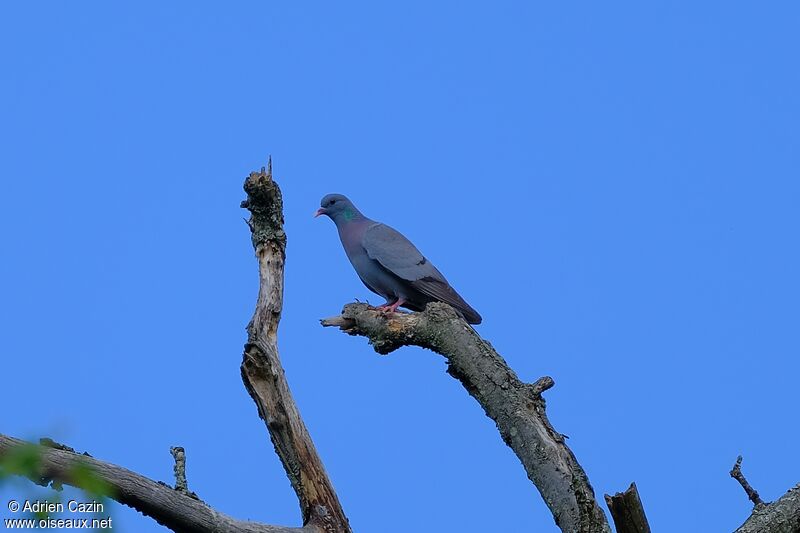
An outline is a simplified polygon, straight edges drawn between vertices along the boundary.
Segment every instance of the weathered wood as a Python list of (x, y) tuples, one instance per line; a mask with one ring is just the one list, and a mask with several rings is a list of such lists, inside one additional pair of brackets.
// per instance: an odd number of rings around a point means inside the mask
[(327, 532), (346, 533), (350, 531), (350, 526), (333, 487), (292, 396), (279, 358), (277, 346), (277, 332), (282, 309), (286, 236), (283, 229), (283, 208), (281, 190), (273, 179), (270, 161), (269, 168), (250, 174), (243, 185), (248, 197), (241, 205), (252, 213), (248, 223), (252, 233), (252, 241), (258, 261), (260, 286), (254, 315), (247, 328), (248, 340), (245, 346), (241, 372), (244, 384), (257, 406), (260, 416), (265, 422), (273, 444), (300, 502), (303, 524), (312, 524)]
[(170, 453), (173, 455), (174, 463), (175, 489), (190, 496), (190, 497), (197, 498), (196, 494), (188, 489), (188, 484), (186, 474), (186, 456), (184, 448), (179, 446), (170, 447)]
[(615, 525), (616, 533), (650, 533), (650, 528), (635, 483), (631, 483), (628, 489), (623, 492), (617, 493), (613, 496), (605, 494), (605, 501), (610, 511)]
[(74, 452), (68, 447), (55, 445), (41, 446), (0, 434), (0, 459), (18, 451), (21, 446), (36, 447), (37, 469), (24, 474), (37, 484), (47, 485), (54, 483), (86, 488), (87, 476), (75, 476), (76, 468), (91, 472), (91, 484), (96, 487), (96, 480), (101, 480), (109, 489), (109, 497), (138, 511), (176, 532), (189, 533), (316, 533), (316, 529), (311, 526), (304, 528), (290, 528), (237, 520), (216, 511), (200, 500), (190, 496), (186, 493), (116, 465)]
[(800, 533), (800, 483), (791, 489), (775, 502), (756, 507), (749, 518), (734, 533)]
[(572, 533), (611, 532), (606, 517), (598, 504), (586, 474), (565, 442), (565, 437), (553, 429), (547, 417), (542, 392), (553, 386), (553, 379), (545, 377), (532, 384), (523, 383), (498, 353), (446, 304), (432, 303), (421, 313), (398, 313), (388, 314), (364, 304), (347, 304), (341, 315), (321, 320), (322, 326), (335, 326), (349, 334), (367, 337), (378, 353), (387, 354), (402, 346), (413, 345), (424, 347), (442, 355), (447, 359), (449, 374), (458, 379), (495, 422), (503, 439), (521, 461), (529, 477), (538, 489), (562, 531)]
[(778, 500), (772, 503), (765, 503), (747, 480), (741, 470), (742, 456), (738, 456), (730, 475), (739, 482), (754, 507), (750, 517), (737, 529), (735, 533), (800, 533), (800, 483), (792, 488)]
[(753, 503), (754, 507), (758, 507), (764, 505), (763, 501), (756, 490), (751, 486), (745, 477), (741, 469), (743, 457), (739, 455), (733, 467), (729, 473), (731, 477), (737, 480), (747, 495), (749, 500)]

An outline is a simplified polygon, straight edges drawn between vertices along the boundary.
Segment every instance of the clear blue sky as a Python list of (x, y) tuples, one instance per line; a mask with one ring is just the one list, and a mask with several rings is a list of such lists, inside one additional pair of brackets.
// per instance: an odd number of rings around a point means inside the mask
[[(456, 531), (556, 532), (550, 513), (490, 421), (432, 353), (409, 348), (381, 358), (363, 340), (320, 328), (317, 321), (357, 297), (380, 301), (361, 285), (343, 254), (332, 223), (311, 217), (323, 193), (344, 192), (368, 215), (398, 228), (414, 241), (485, 318), (479, 329), (526, 381), (551, 374), (557, 386), (547, 393), (549, 413), (587, 471), (598, 495), (623, 489), (635, 479), (655, 531), (726, 531), (742, 523), (751, 507), (728, 471), (740, 452), (750, 481), (770, 501), (800, 480), (796, 415), (800, 310), (800, 171), (800, 8), (796, 2), (433, 3), (247, 2), (7, 2), (0, 6), (0, 229), (0, 346), (2, 373), (0, 432), (30, 438), (46, 435), (157, 479), (171, 482), (170, 444), (187, 448), (189, 486), (214, 507), (235, 517), (299, 526), (298, 504), (238, 373), (242, 348), (257, 289), (256, 266), (240, 206), (243, 178), (272, 155), (285, 198), (287, 235), (286, 306), (279, 339), (288, 379), (354, 528), (359, 532)], [(116, 532), (161, 531), (152, 521), (120, 507)]]

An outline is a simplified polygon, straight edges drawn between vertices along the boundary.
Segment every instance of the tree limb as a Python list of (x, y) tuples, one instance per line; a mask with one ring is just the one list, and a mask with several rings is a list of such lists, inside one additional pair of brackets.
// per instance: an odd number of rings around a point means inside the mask
[(447, 358), (449, 374), (459, 380), (469, 393), (480, 403), (487, 415), (495, 421), (502, 437), (520, 459), (529, 477), (538, 489), (553, 515), (557, 525), (565, 532), (611, 532), (605, 515), (598, 505), (586, 474), (565, 442), (565, 437), (554, 430), (547, 417), (541, 392), (553, 386), (553, 379), (545, 377), (532, 384), (523, 383), (498, 353), (446, 304), (432, 303), (421, 313), (401, 313), (387, 314), (364, 304), (347, 304), (339, 316), (323, 319), (322, 326), (337, 327), (349, 334), (367, 337), (378, 353), (387, 354), (402, 346), (414, 345), (433, 350)]
[(64, 445), (42, 446), (0, 434), (0, 459), (4, 458), (23, 447), (37, 447), (36, 471), (24, 474), (33, 481), (44, 486), (65, 484), (84, 489), (91, 489), (86, 482), (86, 477), (75, 475), (79, 468), (89, 469), (93, 479), (100, 479), (109, 489), (109, 497), (142, 513), (174, 531), (185, 533), (207, 533), (212, 531), (216, 533), (313, 533), (319, 531), (312, 526), (297, 528), (274, 526), (238, 520), (216, 511), (203, 502), (165, 484), (148, 478), (119, 466), (77, 453)]
[(751, 516), (737, 529), (735, 533), (797, 533), (800, 529), (800, 484), (790, 489), (784, 496), (772, 503), (765, 503), (747, 480), (741, 470), (742, 456), (738, 456), (736, 461), (730, 473), (731, 477), (737, 480), (754, 506)]
[(741, 466), (743, 458), (740, 454), (730, 472), (730, 476), (737, 480), (747, 495), (749, 500), (753, 503), (754, 507), (758, 507), (764, 505), (763, 501), (756, 490), (750, 485), (741, 470)]
[(286, 238), (283, 228), (283, 208), (281, 190), (273, 179), (270, 159), (269, 169), (251, 173), (243, 185), (248, 197), (241, 205), (252, 213), (247, 225), (252, 233), (252, 241), (258, 261), (260, 286), (254, 315), (247, 328), (248, 340), (245, 346), (241, 372), (244, 384), (257, 406), (260, 417), (265, 421), (273, 444), (299, 500), (304, 525), (312, 524), (327, 532), (336, 533), (350, 533), (350, 526), (290, 391), (278, 354), (277, 343), (277, 331), (282, 309), (284, 269)]
[(186, 457), (184, 448), (179, 446), (169, 447), (174, 460), (175, 489), (190, 496), (190, 497), (197, 498), (196, 494), (188, 489), (188, 484), (186, 476)]
[(734, 533), (797, 533), (800, 529), (800, 483), (791, 489), (775, 502), (756, 507), (749, 518)]
[(617, 533), (650, 533), (650, 528), (635, 483), (631, 483), (628, 489), (622, 493), (617, 493), (613, 496), (605, 495), (605, 501), (611, 513)]

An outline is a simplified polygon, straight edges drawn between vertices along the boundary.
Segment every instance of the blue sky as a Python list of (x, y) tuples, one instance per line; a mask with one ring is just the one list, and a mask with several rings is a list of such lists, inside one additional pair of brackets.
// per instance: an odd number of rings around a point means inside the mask
[[(46, 435), (154, 478), (171, 482), (170, 444), (187, 448), (189, 486), (217, 509), (236, 517), (299, 526), (299, 508), (237, 369), (257, 288), (256, 266), (240, 206), (243, 178), (272, 155), (286, 201), (287, 250), (285, 308), (279, 343), (290, 384), (355, 531), (388, 533), (414, 531), (557, 531), (548, 510), (492, 424), (434, 354), (410, 347), (381, 358), (361, 340), (319, 327), (317, 320), (356, 298), (377, 302), (352, 273), (330, 221), (311, 217), (324, 193), (347, 193), (365, 214), (394, 226), (416, 243), (485, 319), (479, 329), (526, 381), (550, 374), (557, 386), (546, 394), (551, 421), (565, 435), (600, 496), (637, 482), (654, 531), (731, 531), (749, 515), (749, 503), (727, 471), (741, 452), (745, 473), (766, 500), (775, 499), (800, 480), (795, 388), (800, 366), (800, 254), (799, 7), (795, 2), (433, 3), (226, 2), (19, 2), (0, 5), (0, 147), (2, 259), (0, 269), (1, 432), (31, 439)], [(122, 506), (113, 512), (122, 533), (162, 531), (155, 523)], [(3, 501), (30, 489), (5, 488)]]

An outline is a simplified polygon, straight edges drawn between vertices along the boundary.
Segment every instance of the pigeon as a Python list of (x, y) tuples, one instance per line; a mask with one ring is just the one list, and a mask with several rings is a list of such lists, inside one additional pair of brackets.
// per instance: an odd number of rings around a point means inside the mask
[(385, 298), (387, 302), (378, 308), (394, 313), (401, 306), (414, 311), (422, 311), (428, 303), (436, 301), (450, 304), (469, 324), (481, 324), (482, 318), (451, 286), (435, 266), (403, 235), (389, 226), (372, 220), (363, 215), (346, 196), (339, 194), (328, 194), (322, 198), (320, 206), (314, 216), (326, 215), (335, 223), (346, 254), (360, 279), (369, 290)]

